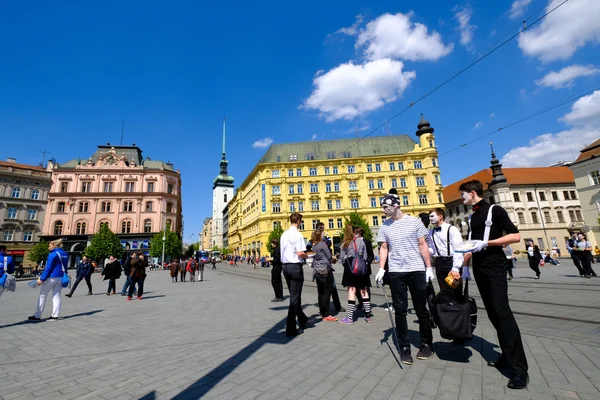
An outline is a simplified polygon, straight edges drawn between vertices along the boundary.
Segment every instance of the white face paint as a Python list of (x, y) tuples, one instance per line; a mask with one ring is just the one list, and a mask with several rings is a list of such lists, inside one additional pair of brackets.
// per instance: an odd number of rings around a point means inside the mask
[(472, 198), (472, 197), (471, 193), (465, 192), (461, 192), (461, 196), (463, 199), (463, 204), (468, 204), (471, 202)]
[(387, 205), (385, 205), (381, 208), (383, 208), (383, 211), (386, 216), (392, 216), (394, 213), (395, 207)]
[(429, 215), (429, 219), (431, 223), (432, 224), (437, 224), (439, 221), (439, 216), (434, 212), (433, 212)]

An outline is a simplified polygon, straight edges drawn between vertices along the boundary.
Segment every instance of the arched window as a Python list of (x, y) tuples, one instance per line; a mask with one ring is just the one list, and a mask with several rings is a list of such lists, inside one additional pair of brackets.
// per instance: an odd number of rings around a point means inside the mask
[(63, 229), (63, 222), (61, 221), (56, 221), (54, 225), (54, 235), (62, 235)]
[(167, 203), (166, 208), (166, 212), (171, 213), (173, 208), (172, 203)]
[(166, 230), (169, 231), (171, 230), (171, 220), (167, 219), (166, 222)]
[(131, 233), (131, 222), (126, 220), (122, 222), (122, 226), (121, 233)]
[(147, 201), (146, 204), (145, 211), (148, 212), (152, 212), (153, 210), (153, 202), (151, 201)]
[(99, 229), (103, 229), (101, 228), (106, 227), (108, 230), (109, 228), (109, 223), (106, 221), (101, 221), (99, 225)]
[(144, 233), (148, 233), (152, 232), (152, 221), (150, 219), (146, 219), (144, 222)]
[(39, 190), (37, 189), (33, 189), (31, 193), (31, 199), (36, 200), (40, 199), (39, 198)]
[(76, 234), (78, 235), (82, 235), (86, 233), (86, 222), (78, 222), (76, 226)]

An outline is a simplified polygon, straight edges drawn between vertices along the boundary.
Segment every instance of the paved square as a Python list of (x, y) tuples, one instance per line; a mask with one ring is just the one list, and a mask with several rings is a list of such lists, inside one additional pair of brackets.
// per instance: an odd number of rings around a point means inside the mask
[[(600, 399), (600, 279), (585, 280), (574, 276), (575, 268), (566, 260), (561, 267), (544, 267), (541, 281), (532, 280), (533, 274), (522, 262), (509, 286), (511, 303), (522, 331), (529, 363), (531, 383), (526, 391), (506, 390), (507, 378), (485, 364), (485, 359), (495, 358), (497, 339), (475, 290), (480, 310), (476, 337), (466, 348), (452, 346), (434, 331), (436, 355), (427, 361), (416, 360), (413, 365), (400, 367), (390, 349), (389, 318), (384, 309), (381, 289), (373, 288), (374, 322), (369, 324), (360, 319), (352, 326), (323, 322), (292, 340), (283, 335), (287, 302), (271, 303), (270, 270), (219, 264), (217, 271), (206, 270), (204, 283), (172, 283), (166, 271), (150, 271), (146, 285), (147, 293), (142, 301), (127, 302), (124, 297), (104, 295), (107, 284), (94, 274), (94, 296), (85, 296), (87, 289), (83, 284), (71, 299), (62, 296), (61, 320), (31, 323), (24, 320), (35, 311), (38, 291), (19, 281), (16, 293), (5, 293), (0, 300), (0, 367), (2, 375), (0, 397), (5, 399), (300, 399)], [(307, 315), (317, 315), (315, 287), (307, 270), (303, 298)], [(409, 328), (416, 334), (415, 314), (409, 320)], [(338, 287), (343, 304), (346, 297), (342, 287)], [(43, 317), (49, 316), (51, 305), (49, 301)]]

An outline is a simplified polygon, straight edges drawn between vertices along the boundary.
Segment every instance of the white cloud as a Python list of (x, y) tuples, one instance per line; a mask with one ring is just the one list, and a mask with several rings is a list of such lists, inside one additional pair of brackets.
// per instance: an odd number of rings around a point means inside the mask
[(319, 137), (318, 136), (317, 134), (313, 134), (311, 138), (311, 140), (315, 140)]
[(415, 71), (403, 71), (404, 65), (401, 61), (386, 59), (381, 59), (360, 64), (349, 62), (338, 66), (321, 75), (315, 77), (313, 81), (314, 88), (311, 94), (300, 107), (309, 110), (317, 110), (321, 116), (330, 122), (342, 119), (351, 120), (382, 107), (387, 103), (395, 101), (405, 90), (416, 77)]
[(360, 14), (356, 16), (356, 20), (354, 24), (349, 27), (344, 27), (339, 29), (334, 33), (341, 34), (342, 34), (350, 36), (355, 36), (358, 32), (359, 28), (363, 21), (364, 17)]
[(557, 72), (553, 71), (548, 73), (541, 79), (535, 82), (538, 86), (555, 88), (555, 89), (571, 87), (573, 86), (575, 79), (581, 77), (592, 76), (600, 73), (600, 69), (591, 66), (575, 65), (566, 67)]
[(472, 45), (471, 45), (476, 27), (475, 25), (470, 24), (472, 13), (472, 9), (468, 6), (461, 8), (455, 7), (455, 18), (459, 23), (458, 29), (460, 33), (460, 43), (469, 50), (472, 50)]
[[(573, 125), (590, 124), (595, 124), (600, 126), (600, 90), (596, 90), (592, 94), (582, 97), (575, 102), (572, 107), (570, 112), (563, 116), (561, 120)], [(600, 135), (595, 138), (600, 137)]]
[(482, 125), (483, 127), (483, 122), (481, 121), (477, 121), (479, 122), (476, 122), (472, 129), (474, 130), (479, 129)]
[[(577, 49), (589, 43), (600, 43), (600, 0), (578, 0), (568, 2), (550, 14), (537, 25), (523, 32), (518, 38), (519, 47), (527, 55), (539, 58), (545, 62), (561, 59), (567, 59), (573, 55)], [(563, 0), (552, 0), (545, 9), (548, 11), (559, 5)]]
[(253, 143), (252, 146), (254, 148), (265, 148), (269, 146), (273, 143), (273, 141), (270, 137), (266, 137), (266, 138), (261, 139)]
[(511, 8), (509, 12), (509, 18), (513, 19), (521, 17), (524, 13), (526, 9), (532, 1), (533, 0), (514, 0), (511, 6)]
[(492, 118), (495, 116), (495, 113), (490, 113), (489, 117)]
[(412, 12), (406, 14), (398, 13), (393, 15), (388, 13), (382, 15), (367, 24), (365, 28), (360, 31), (355, 45), (356, 49), (364, 47), (364, 55), (367, 59), (372, 60), (391, 58), (414, 61), (435, 61), (448, 54), (454, 49), (452, 43), (446, 46), (442, 41), (440, 34), (433, 30), (430, 34), (426, 25), (411, 22)]

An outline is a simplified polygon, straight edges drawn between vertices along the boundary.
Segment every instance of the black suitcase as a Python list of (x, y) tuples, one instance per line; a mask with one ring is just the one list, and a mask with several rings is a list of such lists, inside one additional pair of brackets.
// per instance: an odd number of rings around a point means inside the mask
[(468, 280), (466, 280), (464, 286), (463, 299), (456, 299), (451, 290), (441, 290), (433, 299), (433, 313), (441, 335), (443, 339), (458, 340), (471, 340), (477, 323), (477, 304), (473, 298), (469, 297), (468, 288)]

